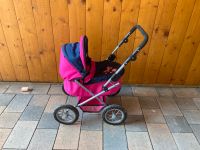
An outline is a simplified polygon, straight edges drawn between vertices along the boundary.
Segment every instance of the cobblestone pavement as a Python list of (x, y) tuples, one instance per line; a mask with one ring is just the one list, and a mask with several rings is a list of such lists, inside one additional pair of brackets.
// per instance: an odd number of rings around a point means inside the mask
[[(60, 84), (32, 83), (16, 83), (2, 82), (0, 85), (0, 149), (42, 149), (40, 150), (56, 149), (75, 150), (73, 149), (88, 150), (97, 150), (101, 149), (108, 150), (149, 150), (153, 149), (158, 150), (174, 150), (178, 149), (183, 150), (200, 150), (200, 88), (194, 88), (145, 87), (137, 86), (123, 86), (120, 93), (116, 96), (108, 99), (108, 103), (115, 103), (120, 104), (128, 111), (128, 117), (125, 124), (115, 126), (109, 125), (103, 122), (100, 114), (80, 113), (80, 119), (72, 126), (62, 125), (55, 121), (53, 117), (53, 111), (59, 106), (65, 104), (76, 104), (76, 99), (72, 97), (67, 97), (62, 91)], [(31, 92), (23, 93), (20, 90), (22, 86), (28, 86), (34, 89)]]

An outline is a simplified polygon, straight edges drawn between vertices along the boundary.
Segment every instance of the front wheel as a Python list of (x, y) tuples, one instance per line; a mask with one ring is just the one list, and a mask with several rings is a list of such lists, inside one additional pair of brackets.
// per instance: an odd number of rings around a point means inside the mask
[(68, 125), (75, 123), (78, 119), (79, 117), (79, 113), (78, 111), (74, 106), (70, 105), (65, 105), (58, 107), (54, 112), (54, 116), (55, 120), (56, 120), (60, 123)]
[(107, 123), (113, 125), (117, 125), (121, 124), (125, 121), (127, 117), (127, 113), (124, 108), (119, 105), (113, 104), (111, 105), (110, 105), (106, 107), (105, 108), (103, 111), (102, 116), (103, 120)]

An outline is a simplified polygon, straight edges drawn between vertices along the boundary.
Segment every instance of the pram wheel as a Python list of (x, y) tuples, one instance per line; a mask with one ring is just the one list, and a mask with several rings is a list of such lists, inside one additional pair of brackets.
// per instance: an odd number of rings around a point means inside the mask
[(124, 108), (119, 105), (113, 104), (111, 105), (110, 105), (106, 107), (105, 108), (103, 111), (102, 116), (103, 120), (107, 123), (113, 125), (118, 125), (122, 123), (126, 120), (127, 116), (127, 112), (124, 109)]
[(54, 116), (55, 120), (56, 120), (60, 123), (68, 125), (75, 123), (79, 117), (79, 113), (77, 109), (74, 106), (70, 105), (65, 105), (58, 107), (54, 112)]

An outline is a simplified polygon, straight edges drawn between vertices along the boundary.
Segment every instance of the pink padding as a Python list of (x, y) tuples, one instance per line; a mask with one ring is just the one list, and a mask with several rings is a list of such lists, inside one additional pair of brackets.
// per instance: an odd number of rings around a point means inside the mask
[(81, 36), (80, 39), (80, 43), (79, 41), (80, 47), (80, 56), (84, 69), (86, 69), (86, 61), (84, 55), (85, 50), (84, 49), (84, 36)]

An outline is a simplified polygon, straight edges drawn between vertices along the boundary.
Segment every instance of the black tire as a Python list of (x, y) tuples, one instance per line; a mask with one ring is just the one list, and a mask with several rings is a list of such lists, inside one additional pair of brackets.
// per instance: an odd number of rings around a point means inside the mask
[(117, 91), (117, 92), (110, 95), (107, 96), (109, 97), (114, 97), (115, 96), (120, 92), (121, 88)]
[[(103, 111), (102, 116), (103, 120), (107, 123), (113, 125), (117, 125), (121, 124), (125, 121), (127, 117), (127, 113), (125, 109), (119, 105), (115, 104), (111, 104), (113, 105), (106, 106)], [(115, 110), (119, 111), (115, 113), (121, 112), (119, 113), (121, 113), (121, 117), (120, 119), (116, 121), (115, 119), (115, 121), (111, 121), (108, 117), (109, 113), (112, 111), (114, 111)]]
[[(64, 105), (62, 106), (61, 106), (56, 109), (55, 108), (54, 115), (55, 120), (59, 122), (60, 123), (68, 125), (75, 123), (78, 119), (79, 117), (79, 113), (77, 109), (75, 109), (77, 108), (71, 105)], [(64, 113), (65, 113), (64, 115), (68, 115), (64, 117), (66, 118), (67, 116), (73, 117), (69, 115), (70, 114), (65, 114), (70, 110), (74, 115), (73, 118), (72, 117), (71, 121), (64, 120), (62, 117), (63, 117), (63, 114)], [(59, 115), (60, 111), (64, 110), (62, 111), (67, 110), (68, 110), (67, 112), (62, 112), (62, 116)]]

